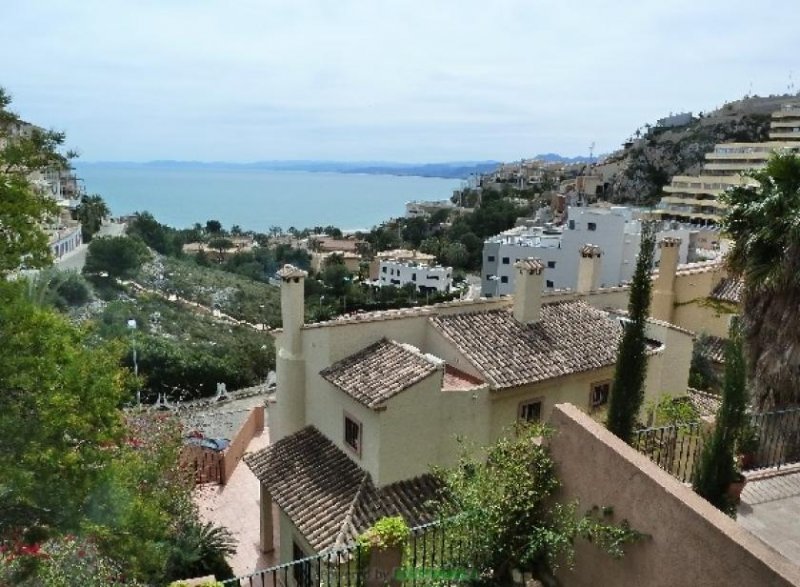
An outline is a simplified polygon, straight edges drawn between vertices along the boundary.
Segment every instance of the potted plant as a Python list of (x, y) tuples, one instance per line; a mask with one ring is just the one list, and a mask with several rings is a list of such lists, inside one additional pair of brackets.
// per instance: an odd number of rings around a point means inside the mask
[(737, 451), (740, 456), (740, 465), (742, 470), (749, 470), (757, 467), (757, 453), (760, 445), (760, 441), (757, 428), (750, 423), (748, 423), (743, 426), (738, 438)]
[(359, 547), (363, 549), (367, 569), (366, 587), (376, 587), (388, 585), (400, 585), (397, 575), (397, 570), (401, 567), (403, 548), (410, 531), (409, 527), (403, 518), (399, 516), (382, 518), (358, 538)]
[(729, 505), (733, 507), (738, 506), (741, 500), (741, 494), (746, 484), (746, 478), (738, 468), (738, 458), (737, 461), (734, 465), (733, 470), (732, 477), (727, 486), (726, 495)]

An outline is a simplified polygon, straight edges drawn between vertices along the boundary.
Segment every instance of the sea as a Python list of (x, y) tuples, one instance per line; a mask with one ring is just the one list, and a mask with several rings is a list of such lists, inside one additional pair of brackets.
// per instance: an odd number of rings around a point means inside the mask
[(406, 202), (417, 200), (436, 200), (449, 198), (454, 190), (462, 186), (462, 180), (427, 177), (296, 171), (273, 171), (245, 168), (218, 168), (159, 165), (76, 163), (77, 176), (83, 180), (88, 194), (100, 194), (111, 209), (113, 217), (148, 210), (159, 222), (179, 228), (189, 227), (198, 222), (203, 224), (210, 219), (219, 220), (226, 229), (238, 224), (244, 230), (267, 232), (271, 226), (302, 228), (333, 225), (343, 230), (366, 230), (390, 218), (404, 216)]

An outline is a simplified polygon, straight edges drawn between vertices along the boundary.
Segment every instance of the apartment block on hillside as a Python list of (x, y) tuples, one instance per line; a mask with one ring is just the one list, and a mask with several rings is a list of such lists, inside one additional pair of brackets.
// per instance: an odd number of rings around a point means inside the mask
[(755, 181), (743, 175), (749, 171), (763, 168), (773, 153), (783, 153), (800, 152), (800, 104), (787, 104), (772, 114), (769, 141), (757, 143), (727, 143), (717, 144), (712, 152), (706, 154), (703, 170), (699, 176), (674, 176), (669, 186), (665, 186), (656, 213), (660, 218), (713, 226), (721, 221), (725, 206), (718, 198), (726, 190), (732, 187), (752, 185)]

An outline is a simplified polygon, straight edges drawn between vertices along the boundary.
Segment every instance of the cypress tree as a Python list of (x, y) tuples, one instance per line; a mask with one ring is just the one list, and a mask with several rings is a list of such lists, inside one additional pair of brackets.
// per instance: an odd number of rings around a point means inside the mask
[(695, 491), (719, 509), (729, 514), (734, 514), (736, 505), (729, 502), (727, 496), (727, 488), (739, 475), (734, 461), (737, 441), (747, 421), (746, 411), (748, 400), (746, 385), (746, 370), (739, 324), (735, 319), (731, 324), (728, 341), (726, 345), (724, 381), (721, 405), (718, 411), (713, 432), (703, 447), (693, 482), (693, 487)]
[(625, 323), (623, 335), (618, 347), (618, 356), (609, 406), (607, 426), (610, 431), (630, 444), (636, 420), (644, 399), (644, 384), (647, 368), (646, 339), (646, 323), (649, 312), (651, 292), (651, 279), (650, 275), (654, 256), (656, 238), (655, 225), (651, 222), (642, 222), (641, 244), (631, 287), (628, 310), (628, 319)]

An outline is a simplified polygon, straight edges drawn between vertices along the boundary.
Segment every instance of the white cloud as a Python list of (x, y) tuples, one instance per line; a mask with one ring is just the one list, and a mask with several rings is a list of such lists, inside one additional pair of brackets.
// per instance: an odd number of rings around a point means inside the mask
[(442, 160), (472, 158), (512, 159), (545, 151), (584, 153), (593, 140), (600, 150), (611, 150), (638, 126), (670, 111), (708, 109), (752, 90), (764, 94), (785, 91), (795, 54), (795, 0), (771, 0), (756, 6), (742, 0), (676, 1), (638, 0), (486, 1), (338, 0), (295, 1), (85, 0), (10, 1), (0, 25), (0, 54), (6, 55), (1, 82), (15, 95), (17, 109), (30, 119), (65, 129), (87, 160), (164, 158), (248, 160), (278, 158)]

